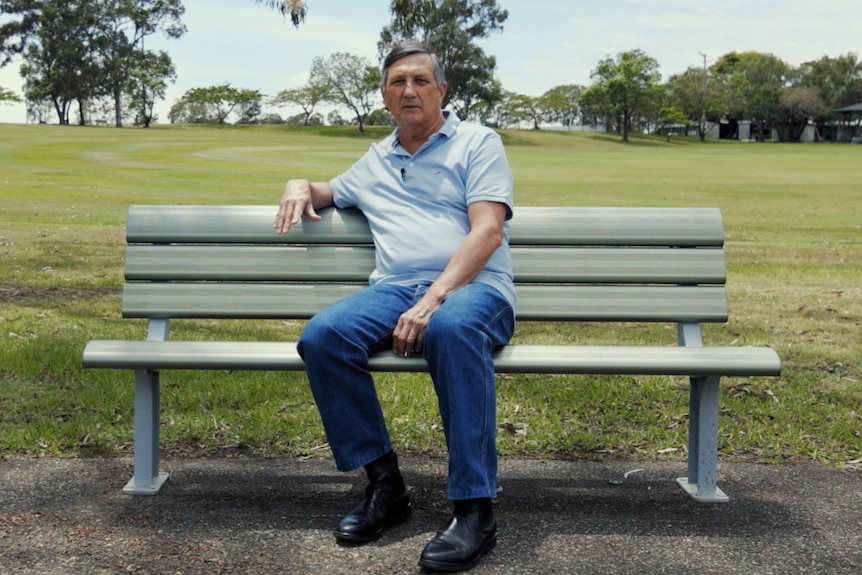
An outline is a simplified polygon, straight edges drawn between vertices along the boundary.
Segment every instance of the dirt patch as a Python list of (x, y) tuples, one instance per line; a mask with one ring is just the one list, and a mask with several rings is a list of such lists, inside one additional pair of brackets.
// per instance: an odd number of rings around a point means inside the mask
[(95, 299), (117, 295), (121, 294), (121, 289), (112, 287), (82, 286), (28, 286), (0, 286), (0, 303), (8, 303), (26, 301), (80, 300)]

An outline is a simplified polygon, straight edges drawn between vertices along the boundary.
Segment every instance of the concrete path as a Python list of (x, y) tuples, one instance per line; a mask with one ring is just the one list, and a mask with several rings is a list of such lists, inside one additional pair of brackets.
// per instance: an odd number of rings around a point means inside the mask
[[(120, 490), (132, 472), (127, 459), (72, 459), (0, 460), (0, 574), (79, 575), (124, 574), (420, 574), (417, 562), (421, 549), (448, 517), (444, 458), (402, 455), (402, 469), (414, 495), (415, 513), (410, 521), (386, 533), (380, 541), (357, 547), (337, 546), (329, 530), (360, 497), (365, 483), (361, 473), (339, 474), (329, 460), (195, 459), (162, 461), (173, 477), (157, 497), (129, 497)], [(499, 544), (471, 574), (634, 574), (857, 575), (862, 573), (862, 483), (859, 474), (812, 465), (784, 466), (722, 464), (719, 485), (732, 497), (729, 504), (707, 505), (691, 502), (673, 480), (685, 471), (682, 463), (577, 462), (510, 459), (500, 461)]]

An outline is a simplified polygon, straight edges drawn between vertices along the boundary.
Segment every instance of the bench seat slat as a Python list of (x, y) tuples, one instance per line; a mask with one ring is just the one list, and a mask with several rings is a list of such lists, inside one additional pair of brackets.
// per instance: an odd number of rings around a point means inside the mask
[[(510, 244), (554, 245), (707, 246), (720, 247), (725, 239), (720, 209), (712, 208), (638, 208), (564, 207), (518, 207), (511, 222)], [(358, 211), (326, 209), (319, 212), (323, 219), (318, 222), (304, 221), (294, 226), (288, 236), (278, 236), (272, 228), (277, 206), (171, 206), (135, 205), (130, 208), (127, 223), (127, 239), (129, 243), (256, 243), (269, 244), (302, 243), (346, 244), (372, 242), (365, 218)]]
[[(374, 266), (374, 248), (370, 246), (314, 246), (160, 245), (130, 245), (126, 249), (125, 270), (127, 280), (180, 281), (366, 281)], [(516, 247), (511, 250), (517, 282), (722, 284), (725, 280), (725, 255), (722, 249), (600, 248), (562, 248)]]
[[(709, 376), (773, 376), (780, 374), (780, 359), (771, 348), (725, 347), (698, 348), (643, 346), (580, 346), (519, 344), (506, 346), (495, 353), (495, 370), (499, 373), (527, 373)], [(304, 370), (304, 365), (293, 342), (259, 342), (129, 341), (95, 340), (88, 343), (83, 356), (84, 368), (100, 368), (166, 370), (171, 369), (238, 370)], [(374, 355), (369, 364), (372, 370), (388, 372), (426, 372), (428, 364), (420, 357), (400, 358), (387, 350)]]
[[(318, 311), (351, 293), (363, 288), (364, 284), (157, 283), (127, 283), (124, 288), (123, 315), (128, 318), (307, 319)], [(550, 321), (615, 321), (724, 322), (728, 313), (725, 286), (667, 286), (535, 285), (518, 285), (519, 299), (517, 317), (521, 320)]]

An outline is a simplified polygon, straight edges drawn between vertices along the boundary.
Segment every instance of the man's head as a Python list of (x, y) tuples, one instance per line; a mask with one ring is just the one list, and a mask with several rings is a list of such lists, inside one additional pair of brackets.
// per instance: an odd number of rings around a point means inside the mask
[(434, 77), (438, 85), (441, 86), (446, 83), (444, 70), (442, 64), (437, 56), (430, 49), (427, 45), (417, 41), (410, 41), (395, 45), (384, 60), (382, 69), (381, 90), (385, 93), (388, 72), (393, 63), (401, 59), (416, 54), (427, 54), (431, 59)]
[(440, 123), (442, 105), (447, 89), (443, 68), (438, 58), (423, 44), (416, 42), (408, 42), (395, 47), (385, 59), (382, 74), (382, 89), (384, 102), (399, 127), (421, 127)]

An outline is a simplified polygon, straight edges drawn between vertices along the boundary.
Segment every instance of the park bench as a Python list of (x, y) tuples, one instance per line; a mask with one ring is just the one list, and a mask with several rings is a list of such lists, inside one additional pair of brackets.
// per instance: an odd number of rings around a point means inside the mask
[[(508, 345), (495, 353), (497, 373), (657, 375), (690, 377), (687, 476), (676, 480), (695, 501), (724, 502), (728, 497), (717, 485), (719, 390), (720, 377), (778, 376), (782, 365), (775, 351), (767, 347), (704, 347), (700, 323), (728, 321), (723, 222), (718, 208), (626, 208), (518, 207), (510, 224), (510, 239), (518, 294), (517, 321), (568, 322), (661, 322), (677, 326), (675, 341), (645, 345)], [(292, 342), (234, 341), (179, 341), (169, 339), (170, 321), (186, 318), (305, 319), (338, 299), (363, 287), (374, 264), (374, 250), (366, 220), (357, 210), (322, 210), (322, 222), (305, 220), (280, 237), (272, 229), (276, 208), (256, 206), (136, 206), (129, 208), (122, 311), (124, 317), (148, 319), (146, 341), (90, 340), (83, 353), (83, 367), (133, 370), (135, 374), (134, 475), (123, 490), (131, 494), (156, 494), (169, 476), (159, 470), (160, 370), (304, 370), (303, 363)], [(370, 359), (370, 369), (385, 372), (422, 372), (428, 369), (422, 357), (403, 358), (384, 351)]]

